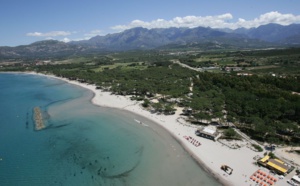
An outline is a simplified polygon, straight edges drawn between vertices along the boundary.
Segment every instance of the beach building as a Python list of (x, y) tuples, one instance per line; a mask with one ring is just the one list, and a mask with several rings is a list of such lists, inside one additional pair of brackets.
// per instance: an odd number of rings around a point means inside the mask
[(259, 160), (258, 163), (266, 167), (271, 170), (272, 170), (279, 174), (283, 175), (287, 173), (289, 169), (289, 168), (284, 161), (281, 160), (276, 158), (274, 159), (270, 159), (270, 156), (266, 155), (266, 156)]
[(270, 158), (269, 154), (268, 156), (267, 154), (266, 156), (259, 160), (259, 163), (264, 165)]
[(284, 162), (278, 159), (270, 159), (267, 164), (267, 167), (271, 169), (272, 170), (273, 170), (279, 174), (286, 174), (289, 168), (288, 166), (284, 164)]
[(221, 133), (217, 132), (217, 130), (216, 126), (207, 126), (205, 127), (201, 127), (196, 130), (195, 134), (198, 136), (199, 136), (209, 139), (216, 141), (219, 136), (220, 138), (220, 134)]

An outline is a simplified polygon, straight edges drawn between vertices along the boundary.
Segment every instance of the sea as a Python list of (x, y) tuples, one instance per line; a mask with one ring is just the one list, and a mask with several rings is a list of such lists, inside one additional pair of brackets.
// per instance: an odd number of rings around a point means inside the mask
[[(0, 186), (95, 186), (99, 185), (120, 186), (126, 185), (131, 186), (177, 186), (208, 186), (221, 185), (215, 178), (201, 168), (197, 163), (168, 132), (150, 120), (126, 111), (104, 107), (100, 107), (90, 103), (94, 95), (91, 91), (55, 78), (45, 76), (21, 73), (0, 73)], [(46, 127), (42, 130), (35, 130), (34, 113), (34, 107), (38, 107), (42, 110), (43, 121)], [(146, 125), (142, 125), (136, 121), (142, 121)]]

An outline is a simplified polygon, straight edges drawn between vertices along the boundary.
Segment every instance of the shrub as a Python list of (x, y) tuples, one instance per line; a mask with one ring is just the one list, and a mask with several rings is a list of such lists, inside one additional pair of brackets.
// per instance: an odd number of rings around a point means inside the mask
[(224, 132), (224, 135), (229, 138), (232, 138), (237, 136), (237, 134), (234, 129), (230, 128), (228, 130), (227, 128)]
[(260, 146), (256, 144), (252, 144), (253, 147), (260, 152), (264, 151), (262, 150), (264, 149)]
[(143, 107), (148, 107), (150, 102), (148, 99), (144, 99), (144, 102), (142, 104)]

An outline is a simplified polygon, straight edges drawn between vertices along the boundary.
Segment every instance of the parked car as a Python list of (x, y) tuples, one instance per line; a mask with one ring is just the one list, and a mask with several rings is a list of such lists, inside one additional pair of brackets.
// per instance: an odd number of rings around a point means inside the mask
[(298, 184), (297, 184), (293, 181), (291, 180), (287, 180), (287, 184), (288, 183), (293, 186), (298, 186)]

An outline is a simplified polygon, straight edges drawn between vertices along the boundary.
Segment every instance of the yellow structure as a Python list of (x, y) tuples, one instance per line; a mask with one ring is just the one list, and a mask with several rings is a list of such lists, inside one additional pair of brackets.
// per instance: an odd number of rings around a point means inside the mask
[(266, 165), (267, 165), (267, 167), (274, 170), (280, 174), (284, 174), (287, 173), (288, 169), (289, 169), (288, 166), (285, 165), (284, 162), (278, 159), (270, 159)]
[(266, 155), (266, 156), (259, 160), (258, 163), (270, 169), (275, 171), (279, 174), (286, 174), (289, 168), (286, 164), (285, 166), (285, 162), (279, 159), (270, 159), (270, 156)]
[(261, 163), (264, 163), (270, 159), (270, 156), (266, 155), (265, 157), (259, 160)]

